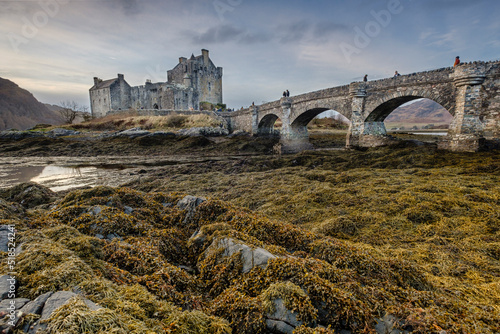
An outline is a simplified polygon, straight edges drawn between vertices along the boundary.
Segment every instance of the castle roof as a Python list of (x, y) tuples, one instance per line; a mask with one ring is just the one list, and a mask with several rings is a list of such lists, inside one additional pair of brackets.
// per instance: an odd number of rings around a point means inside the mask
[(117, 78), (113, 78), (115, 79), (104, 80), (106, 81), (101, 81), (92, 87), (91, 90), (99, 89), (108, 88), (119, 79)]

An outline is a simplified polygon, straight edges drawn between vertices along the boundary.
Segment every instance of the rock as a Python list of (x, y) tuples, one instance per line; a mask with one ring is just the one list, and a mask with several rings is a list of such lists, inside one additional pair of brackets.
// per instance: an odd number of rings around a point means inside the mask
[(128, 129), (117, 133), (113, 136), (120, 137), (127, 137), (132, 139), (135, 138), (149, 135), (151, 134), (149, 131), (143, 130), (139, 127), (136, 128)]
[(175, 138), (177, 136), (176, 133), (172, 132), (161, 131), (157, 131), (152, 133), (151, 132), (148, 136), (154, 137), (171, 138)]
[(8, 200), (20, 203), (23, 207), (28, 208), (32, 208), (44, 204), (48, 204), (52, 202), (56, 199), (55, 193), (48, 188), (40, 185), (34, 182), (25, 182), (27, 183), (22, 183), (10, 188), (0, 191), (0, 196)]
[(124, 213), (127, 214), (131, 214), (134, 210), (134, 209), (128, 206), (124, 206)]
[(192, 137), (195, 136), (206, 136), (208, 137), (213, 136), (211, 137), (220, 136), (225, 136), (229, 135), (229, 131), (226, 129), (218, 127), (191, 127), (193, 128), (182, 129), (178, 131), (179, 135)]
[(264, 268), (267, 266), (268, 260), (277, 257), (266, 250), (262, 248), (252, 248), (245, 244), (237, 240), (232, 239), (228, 238), (223, 238), (225, 239), (214, 240), (205, 252), (210, 252), (215, 249), (223, 248), (224, 250), (223, 256), (228, 257), (236, 253), (240, 252), (243, 265), (242, 273), (248, 273), (252, 269), (257, 266)]
[(78, 135), (80, 132), (72, 130), (60, 128), (55, 128), (55, 129), (48, 131), (47, 134), (53, 136), (57, 137), (64, 136)]
[(45, 136), (43, 132), (27, 131), (0, 131), (0, 139), (9, 140), (21, 140), (27, 138), (32, 138)]
[[(46, 301), (44, 305), (40, 320), (45, 320), (49, 318), (56, 309), (66, 304), (73, 297), (78, 296), (74, 292), (68, 291), (59, 291), (52, 294)], [(91, 301), (85, 298), (82, 299), (88, 307), (94, 311), (102, 308)]]
[(9, 234), (9, 233), (13, 233), (10, 230), (8, 225), (0, 225), (0, 251), (4, 252), (8, 252)]
[(390, 314), (386, 315), (382, 318), (376, 319), (376, 321), (375, 330), (377, 334), (408, 334), (409, 332), (405, 330), (402, 330), (395, 328), (399, 326), (397, 325), (401, 325), (403, 324), (398, 324), (398, 319), (394, 316)]
[[(38, 331), (42, 331), (46, 329), (47, 325), (44, 321), (50, 318), (52, 314), (55, 310), (69, 302), (70, 299), (78, 295), (73, 292), (69, 291), (59, 291), (54, 293), (48, 298), (44, 304), (38, 324), (29, 330), (28, 334), (34, 334)], [(93, 311), (102, 308), (91, 301), (85, 298), (82, 299), (88, 307)]]
[(283, 333), (292, 334), (295, 328), (285, 323), (285, 322), (268, 319), (266, 321), (266, 327), (271, 331), (274, 333)]
[(99, 215), (102, 211), (101, 207), (99, 206), (95, 206), (91, 208), (90, 208), (88, 212), (92, 215), (97, 216), (95, 215)]
[(302, 322), (297, 320), (297, 316), (285, 307), (283, 299), (277, 299), (274, 301), (276, 310), (274, 314), (268, 315), (268, 319), (266, 319), (266, 325), (269, 330), (287, 334), (292, 334), (295, 328), (301, 326)]
[(54, 293), (52, 292), (48, 292), (44, 294), (39, 296), (34, 300), (27, 303), (21, 308), (21, 312), (23, 312), (23, 314), (36, 314), (40, 315), (47, 299)]
[(186, 216), (183, 222), (186, 223), (194, 216), (197, 207), (206, 200), (205, 198), (192, 196), (188, 195), (189, 196), (186, 196), (177, 203), (177, 207), (182, 210), (187, 210)]
[(14, 310), (19, 310), (26, 304), (31, 300), (24, 298), (16, 298), (14, 299), (5, 299), (0, 302), (0, 313), (5, 312), (5, 313), (9, 313), (11, 309), (11, 305), (15, 306), (14, 307)]
[(10, 290), (11, 292), (11, 287), (14, 287), (16, 283), (16, 280), (9, 275), (5, 275), (0, 277), (0, 300), (4, 300), (4, 299), (8, 298), (9, 292)]
[(233, 132), (228, 135), (229, 138), (238, 137), (247, 136), (251, 136), (251, 134), (245, 131), (241, 130), (237, 130)]
[(112, 241), (110, 240), (117, 239), (122, 240), (122, 237), (117, 234), (113, 233), (111, 233), (107, 235), (106, 238), (106, 239)]

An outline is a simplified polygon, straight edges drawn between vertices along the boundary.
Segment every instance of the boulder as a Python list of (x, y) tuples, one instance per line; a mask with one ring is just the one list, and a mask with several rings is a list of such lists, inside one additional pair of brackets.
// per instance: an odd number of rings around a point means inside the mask
[(73, 130), (66, 129), (62, 128), (56, 128), (47, 132), (47, 134), (51, 136), (58, 137), (65, 136), (78, 135), (80, 132)]
[(53, 202), (56, 198), (56, 194), (48, 188), (40, 185), (34, 182), (25, 182), (27, 183), (22, 183), (10, 188), (0, 191), (0, 196), (7, 200), (16, 202), (20, 204), (26, 208), (31, 208), (35, 207), (39, 205), (46, 204)]
[(8, 225), (0, 225), (0, 251), (4, 252), (8, 252), (9, 234), (10, 233), (12, 233)]
[(182, 136), (187, 136), (191, 137), (196, 136), (204, 136), (208, 137), (225, 136), (229, 135), (229, 131), (226, 129), (219, 127), (191, 127), (193, 128), (182, 129), (178, 131), (178, 134)]
[(177, 203), (177, 207), (182, 210), (186, 210), (187, 212), (183, 222), (185, 223), (189, 222), (194, 215), (198, 206), (206, 200), (205, 198), (192, 196), (188, 195), (189, 196), (186, 196)]
[(406, 334), (410, 333), (409, 331), (397, 329), (398, 325), (404, 325), (394, 316), (389, 314), (387, 315), (386, 315), (382, 318), (376, 319), (376, 323), (375, 330), (377, 334)]
[(274, 302), (276, 311), (272, 314), (268, 315), (266, 321), (266, 325), (269, 330), (273, 332), (288, 334), (292, 334), (295, 328), (301, 326), (302, 322), (297, 320), (297, 316), (285, 307), (283, 299), (276, 299)]
[(47, 300), (53, 293), (54, 292), (48, 292), (44, 294), (39, 296), (34, 300), (27, 303), (21, 308), (21, 312), (24, 314), (36, 314), (40, 315)]
[[(72, 297), (78, 296), (74, 292), (68, 291), (59, 291), (52, 294), (45, 302), (43, 306), (43, 310), (41, 312), (41, 316), (37, 324), (29, 329), (29, 334), (34, 334), (47, 328), (47, 324), (45, 321), (51, 317), (52, 313), (60, 307), (68, 303)], [(102, 308), (91, 301), (85, 298), (82, 299), (88, 307), (93, 311)]]
[(127, 214), (131, 214), (134, 210), (134, 209), (128, 206), (124, 206), (124, 213)]
[(0, 302), (0, 314), (4, 312), (9, 313), (11, 305), (13, 305), (15, 310), (20, 310), (23, 306), (29, 302), (30, 302), (30, 300), (25, 298), (16, 298), (14, 299), (5, 299)]
[(4, 275), (0, 277), (0, 300), (6, 299), (8, 297), (11, 286), (13, 283), (15, 286), (15, 279), (14, 279), (9, 275)]
[(133, 128), (122, 131), (115, 134), (114, 136), (119, 137), (127, 137), (132, 139), (135, 138), (149, 135), (151, 134), (149, 131), (143, 130), (139, 127), (135, 128)]
[(247, 273), (257, 266), (264, 268), (266, 267), (269, 260), (277, 257), (266, 250), (262, 248), (252, 248), (240, 241), (229, 238), (225, 238), (223, 239), (215, 239), (212, 243), (207, 249), (204, 254), (206, 254), (220, 248), (224, 249), (223, 256), (225, 257), (229, 257), (236, 253), (240, 252), (243, 265), (242, 273)]
[(28, 138), (42, 137), (44, 136), (44, 132), (26, 131), (14, 131), (8, 130), (6, 131), (0, 131), (0, 139), (9, 140), (20, 140)]

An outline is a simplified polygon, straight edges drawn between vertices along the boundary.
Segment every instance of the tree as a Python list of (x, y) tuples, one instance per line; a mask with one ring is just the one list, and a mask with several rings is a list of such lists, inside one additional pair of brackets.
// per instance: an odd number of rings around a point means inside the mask
[(59, 104), (62, 108), (60, 112), (66, 124), (72, 124), (79, 112), (87, 113), (88, 109), (88, 107), (84, 106), (80, 106), (79, 104), (74, 101), (68, 101), (63, 101)]

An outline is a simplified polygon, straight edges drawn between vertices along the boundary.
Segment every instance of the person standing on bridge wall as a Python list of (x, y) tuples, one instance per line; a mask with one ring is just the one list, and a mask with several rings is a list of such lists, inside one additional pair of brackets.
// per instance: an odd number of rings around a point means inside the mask
[(286, 92), (286, 97), (290, 97), (290, 93), (287, 89)]
[(460, 63), (460, 59), (458, 55), (455, 59), (454, 67), (458, 66)]
[(363, 79), (364, 82), (367, 82), (368, 80), (367, 76), (368, 78), (368, 76), (366, 73)]
[(401, 75), (397, 72), (399, 71), (395, 71), (394, 77), (398, 77)]

